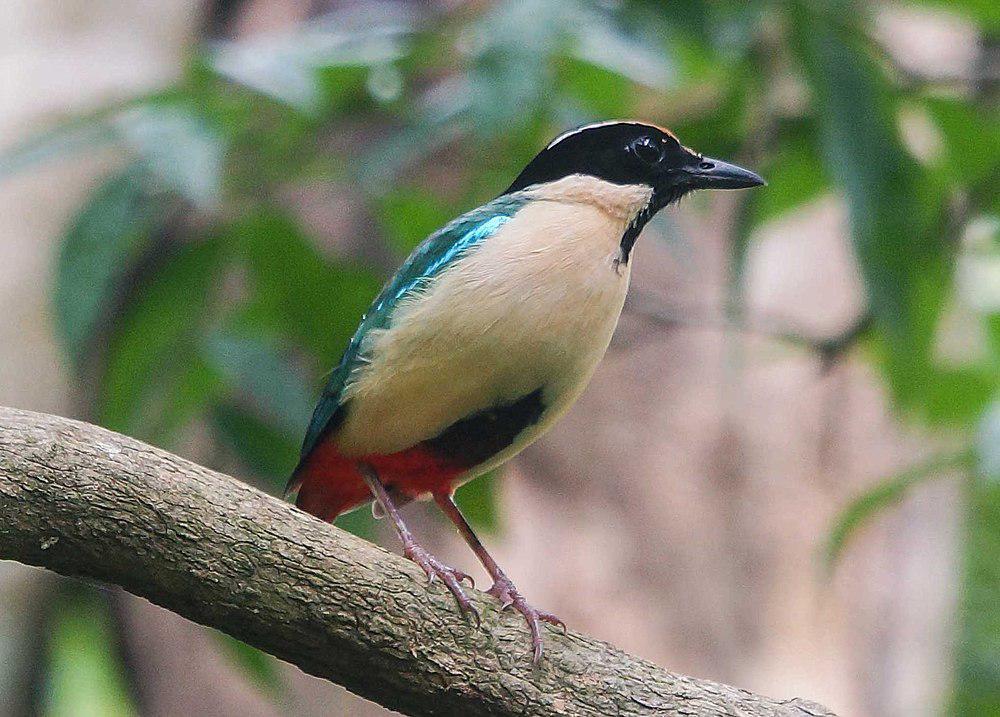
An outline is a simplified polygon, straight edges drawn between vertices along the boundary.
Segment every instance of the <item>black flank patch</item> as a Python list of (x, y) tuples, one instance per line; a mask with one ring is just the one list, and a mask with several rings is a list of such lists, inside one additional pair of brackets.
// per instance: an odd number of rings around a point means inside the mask
[(451, 425), (436, 437), (423, 442), (424, 446), (436, 454), (464, 466), (470, 467), (483, 463), (511, 445), (521, 432), (539, 420), (546, 408), (542, 398), (543, 390), (540, 388), (513, 402), (475, 413)]

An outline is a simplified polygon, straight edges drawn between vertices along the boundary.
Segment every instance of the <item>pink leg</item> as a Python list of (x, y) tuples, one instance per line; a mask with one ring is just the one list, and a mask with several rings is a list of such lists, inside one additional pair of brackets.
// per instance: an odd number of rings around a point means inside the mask
[(395, 504), (373, 468), (366, 464), (359, 464), (359, 470), (379, 505), (392, 521), (402, 542), (404, 555), (423, 569), (431, 583), (436, 578), (440, 578), (454, 596), (463, 614), (470, 614), (479, 625), (480, 615), (460, 584), (462, 580), (467, 580), (474, 586), (473, 578), (463, 572), (445, 565), (419, 545), (405, 524)]
[(537, 664), (541, 659), (543, 648), (540, 625), (540, 620), (559, 626), (565, 631), (565, 624), (557, 617), (549, 613), (536, 610), (521, 596), (512, 582), (489, 554), (460, 511), (451, 496), (447, 494), (434, 495), (436, 503), (456, 526), (459, 532), (477, 556), (494, 581), (493, 585), (487, 592), (500, 600), (502, 609), (513, 608), (522, 614), (527, 622), (531, 635), (533, 651), (533, 661)]

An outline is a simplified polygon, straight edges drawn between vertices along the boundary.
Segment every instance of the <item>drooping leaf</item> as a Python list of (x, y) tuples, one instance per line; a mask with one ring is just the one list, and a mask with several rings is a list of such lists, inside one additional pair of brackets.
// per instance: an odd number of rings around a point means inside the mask
[[(183, 247), (167, 260), (124, 316), (109, 346), (108, 363), (102, 384), (98, 413), (102, 425), (121, 432), (153, 440), (158, 437), (151, 434), (163, 420), (168, 408), (174, 405), (177, 397), (174, 392), (179, 378), (189, 374), (197, 360), (200, 335), (207, 320), (223, 257), (223, 244), (214, 238)], [(200, 372), (191, 378), (204, 389), (215, 386), (210, 376)], [(207, 402), (212, 395), (206, 392), (204, 397)], [(174, 422), (182, 419), (174, 415)]]
[(97, 118), (83, 118), (60, 124), (31, 136), (26, 141), (0, 149), (0, 180), (54, 159), (60, 159), (85, 150), (112, 143), (117, 139), (117, 135), (102, 116)]
[(805, 4), (796, 6), (797, 46), (816, 98), (821, 141), (828, 171), (847, 201), (853, 242), (881, 343), (881, 357), (895, 397), (903, 407), (917, 408), (932, 370), (931, 357), (932, 340), (951, 272), (950, 256), (940, 234), (944, 201), (939, 189), (902, 147), (895, 124), (896, 97), (863, 45), (852, 33), (852, 29)]
[(151, 104), (133, 108), (122, 113), (115, 119), (114, 126), (128, 147), (135, 152), (151, 174), (155, 175), (163, 185), (203, 209), (214, 209), (220, 204), (225, 146), (222, 134), (189, 104), (181, 102)]
[(832, 567), (840, 556), (850, 538), (854, 536), (860, 528), (878, 513), (901, 501), (912, 487), (926, 481), (943, 475), (947, 470), (962, 466), (968, 466), (973, 454), (969, 448), (960, 451), (937, 456), (913, 468), (903, 471), (876, 484), (851, 501), (837, 516), (828, 534), (823, 557), (827, 567)]
[[(280, 494), (297, 462), (302, 435), (292, 435), (269, 424), (246, 409), (224, 402), (214, 407), (211, 413), (211, 422), (223, 444), (227, 445), (256, 476), (264, 479), (268, 491), (274, 494)], [(310, 414), (305, 414), (304, 421), (308, 420)]]
[(416, 15), (404, 3), (382, 3), (365, 6), (364, 16), (349, 9), (331, 14), (310, 23), (291, 34), (216, 44), (209, 56), (209, 64), (221, 76), (308, 113), (318, 113), (330, 98), (324, 98), (322, 72), (337, 68), (359, 70), (350, 75), (350, 83), (333, 83), (334, 91), (339, 91), (359, 77), (363, 88), (368, 68), (382, 66), (397, 60), (405, 54), (405, 36), (411, 32)]
[(214, 331), (202, 342), (205, 359), (221, 375), (236, 394), (245, 396), (268, 423), (291, 435), (297, 435), (304, 432), (314, 403), (313, 393), (304, 377), (281, 353), (264, 341), (256, 337), (238, 336), (220, 331)]
[(81, 360), (88, 341), (94, 334), (102, 318), (107, 317), (116, 284), (144, 246), (157, 221), (163, 214), (163, 200), (148, 189), (145, 175), (141, 168), (134, 166), (108, 178), (89, 198), (86, 204), (76, 215), (62, 240), (57, 261), (53, 299), (57, 337), (74, 364)]

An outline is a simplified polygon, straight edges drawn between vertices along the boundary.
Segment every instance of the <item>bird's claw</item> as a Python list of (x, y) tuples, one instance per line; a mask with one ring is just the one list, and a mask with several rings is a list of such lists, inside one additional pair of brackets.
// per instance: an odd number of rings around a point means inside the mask
[(565, 622), (553, 614), (545, 612), (538, 612), (538, 618), (542, 621), (551, 624), (560, 628), (563, 635), (567, 635), (567, 628)]
[(539, 664), (543, 651), (543, 642), (541, 633), (540, 622), (544, 622), (558, 626), (566, 633), (566, 627), (563, 621), (551, 613), (540, 611), (531, 606), (520, 594), (510, 579), (501, 574), (487, 592), (499, 600), (501, 611), (513, 608), (521, 613), (526, 621), (530, 632), (533, 651), (533, 664)]
[(462, 613), (473, 618), (477, 626), (481, 626), (481, 616), (461, 585), (461, 581), (468, 580), (470, 587), (474, 587), (474, 581), (472, 577), (460, 570), (451, 567), (441, 562), (431, 554), (418, 545), (413, 544), (404, 546), (404, 555), (423, 569), (428, 579), (428, 585), (438, 579), (442, 581), (454, 597)]

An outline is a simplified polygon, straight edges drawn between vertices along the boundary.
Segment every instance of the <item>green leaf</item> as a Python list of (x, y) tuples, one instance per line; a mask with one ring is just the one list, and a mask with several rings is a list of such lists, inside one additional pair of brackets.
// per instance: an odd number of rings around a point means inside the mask
[(251, 278), (251, 297), (245, 311), (245, 320), (270, 329), (271, 334), (288, 337), (307, 349), (326, 368), (332, 365), (346, 346), (364, 312), (378, 291), (380, 283), (370, 271), (347, 265), (337, 265), (325, 260), (289, 217), (273, 212), (262, 212), (229, 227), (227, 238), (241, 251)]
[(46, 717), (131, 717), (138, 714), (126, 683), (123, 666), (118, 658), (117, 644), (106, 606), (90, 589), (61, 599), (57, 602), (46, 652), (46, 667), (42, 714)]
[[(223, 444), (228, 446), (254, 474), (266, 480), (268, 491), (276, 495), (281, 493), (289, 476), (297, 463), (301, 436), (294, 436), (273, 426), (247, 410), (227, 403), (213, 407), (211, 414), (211, 422)], [(306, 413), (303, 420), (307, 420), (311, 413)]]
[(439, 196), (427, 191), (415, 188), (399, 188), (383, 196), (379, 202), (378, 217), (385, 233), (391, 245), (402, 254), (407, 254), (429, 235), (448, 222), (455, 215), (441, 200)]
[(463, 514), (475, 528), (483, 530), (489, 533), (496, 533), (500, 530), (499, 508), (497, 501), (497, 484), (501, 474), (499, 468), (476, 478), (457, 489), (455, 493), (455, 499)]
[(734, 158), (745, 149), (747, 132), (750, 125), (749, 89), (758, 80), (750, 69), (739, 66), (720, 76), (714, 84), (719, 95), (717, 101), (700, 108), (696, 108), (678, 116), (670, 125), (685, 144), (710, 156)]
[(209, 364), (222, 376), (233, 390), (248, 397), (260, 414), (271, 424), (292, 435), (304, 433), (314, 402), (314, 398), (306, 380), (281, 353), (260, 339), (233, 335), (215, 330), (204, 341), (204, 355)]
[(1000, 583), (1000, 481), (971, 481), (966, 500), (968, 507), (964, 527), (962, 564), (964, 571), (960, 605), (958, 638), (956, 642), (956, 655), (954, 709), (948, 714), (961, 715), (1000, 715), (1000, 613), (997, 609), (997, 587)]
[(56, 335), (74, 364), (78, 364), (84, 358), (84, 351), (102, 319), (108, 318), (116, 286), (135, 258), (141, 253), (157, 221), (162, 218), (163, 208), (158, 198), (147, 189), (143, 170), (133, 166), (105, 181), (89, 198), (86, 204), (77, 214), (62, 239), (57, 260), (53, 295)]
[(523, 0), (515, 2), (508, 1), (493, 4), (482, 18), (467, 29), (473, 50), (462, 94), (468, 103), (468, 115), (472, 120), (470, 129), (481, 137), (495, 136), (531, 121), (536, 114), (542, 113), (551, 100), (554, 74), (550, 57), (559, 47), (566, 47), (570, 39), (566, 18), (578, 4), (546, 2), (542, 0)]
[(373, 540), (375, 535), (375, 522), (370, 505), (364, 505), (356, 509), (341, 515), (335, 521), (335, 525), (344, 530), (367, 540)]
[[(453, 88), (461, 99), (455, 102), (460, 105), (440, 115), (430, 111), (422, 113), (408, 126), (361, 152), (356, 160), (355, 175), (359, 184), (367, 194), (378, 197), (392, 190), (399, 175), (423, 158), (444, 147), (465, 133), (466, 128), (455, 116), (467, 115), (468, 111), (464, 88)], [(449, 100), (454, 96), (448, 93)]]
[(824, 553), (824, 562), (828, 568), (832, 568), (842, 553), (848, 541), (858, 530), (878, 513), (900, 502), (911, 488), (919, 484), (940, 476), (950, 469), (969, 465), (973, 453), (969, 448), (960, 451), (935, 457), (917, 466), (899, 473), (880, 482), (854, 499), (838, 514), (829, 532)]
[(155, 414), (151, 415), (147, 435), (158, 438), (164, 444), (189, 420), (224, 396), (224, 383), (220, 375), (198, 355), (192, 340), (190, 345), (184, 344), (185, 358), (165, 367), (164, 373), (158, 377), (161, 391), (146, 401), (148, 406), (154, 408)]
[(949, 425), (961, 428), (972, 427), (987, 407), (991, 398), (998, 387), (999, 377), (987, 368), (978, 366), (950, 368), (935, 368), (928, 375), (924, 397), (926, 404), (926, 419), (935, 426)]
[(978, 24), (981, 31), (995, 34), (1000, 31), (1000, 13), (994, 0), (908, 0), (914, 4), (935, 7), (963, 16)]
[(603, 77), (616, 77), (654, 90), (665, 91), (676, 85), (677, 70), (670, 55), (670, 45), (655, 33), (643, 34), (632, 32), (622, 25), (614, 14), (598, 7), (589, 12), (573, 11), (572, 16), (566, 15), (567, 31), (573, 34), (572, 54), (579, 60), (596, 69), (603, 69), (607, 74)]
[(51, 160), (64, 158), (76, 153), (95, 147), (114, 143), (118, 137), (115, 131), (102, 118), (83, 118), (63, 123), (33, 135), (23, 142), (4, 149), (0, 154), (0, 180)]
[[(405, 56), (405, 37), (412, 29), (413, 16), (401, 9), (387, 6), (366, 8), (364, 19), (347, 11), (331, 14), (322, 19), (307, 24), (294, 33), (216, 44), (209, 56), (208, 63), (222, 77), (309, 114), (318, 114), (331, 99), (336, 104), (337, 96), (324, 98), (324, 82), (335, 91), (342, 83), (330, 83), (330, 69), (343, 68), (353, 71), (348, 75), (341, 75), (340, 79), (362, 86), (357, 80), (367, 77), (367, 68), (383, 66)], [(325, 81), (322, 74), (325, 70), (327, 74)]]
[(226, 150), (223, 136), (189, 100), (176, 91), (145, 95), (103, 108), (91, 115), (70, 120), (32, 137), (25, 142), (0, 153), (0, 178), (22, 171), (38, 163), (100, 145), (111, 144), (122, 146), (138, 156), (149, 175), (158, 179), (163, 188), (171, 190), (184, 197), (200, 208), (214, 209), (220, 201), (222, 166)]
[(272, 697), (280, 697), (285, 691), (285, 684), (282, 677), (277, 659), (262, 651), (233, 638), (226, 634), (218, 631), (212, 631), (223, 653), (248, 677), (252, 684), (260, 688)]
[(202, 209), (215, 209), (220, 203), (225, 146), (222, 135), (191, 105), (181, 102), (148, 104), (122, 112), (113, 122), (126, 145), (140, 157), (150, 173), (158, 178), (162, 184)]
[(557, 81), (563, 91), (578, 100), (584, 110), (596, 116), (630, 116), (638, 94), (630, 81), (609, 69), (568, 55), (557, 62)]
[(853, 33), (818, 10), (811, 11), (802, 3), (794, 14), (798, 49), (815, 95), (821, 139), (828, 171), (847, 200), (853, 242), (881, 343), (881, 357), (895, 397), (903, 407), (916, 408), (923, 398), (931, 365), (932, 338), (951, 277), (950, 255), (940, 235), (944, 199), (941, 190), (903, 148), (896, 129), (896, 97), (864, 45)]
[(973, 185), (980, 181), (995, 178), (1000, 170), (1000, 123), (987, 119), (985, 111), (961, 99), (933, 97), (925, 99), (925, 105), (942, 136), (945, 147), (946, 162), (950, 181), (962, 185)]
[[(98, 413), (102, 425), (118, 431), (162, 442), (162, 432), (176, 425), (195, 410), (197, 405), (210, 402), (219, 388), (209, 372), (197, 363), (200, 335), (206, 322), (223, 258), (223, 244), (215, 239), (184, 246), (166, 261), (120, 322), (120, 328), (111, 340)], [(186, 376), (204, 391), (186, 391), (193, 400), (180, 415), (172, 411), (178, 398), (178, 387)]]
[(751, 196), (752, 217), (751, 224), (755, 227), (795, 210), (823, 195), (830, 188), (825, 169), (816, 151), (803, 143), (787, 144), (780, 148), (771, 162), (760, 170), (769, 183), (766, 191), (754, 192)]

